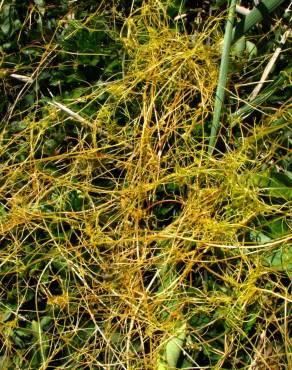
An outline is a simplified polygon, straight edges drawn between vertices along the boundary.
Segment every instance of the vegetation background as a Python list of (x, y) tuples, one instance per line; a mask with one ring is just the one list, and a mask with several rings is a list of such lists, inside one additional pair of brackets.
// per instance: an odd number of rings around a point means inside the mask
[[(230, 50), (224, 103), (210, 152), (210, 142), (217, 85), (228, 6), (225, 1), (173, 0), (86, 0), (0, 0), (0, 115), (0, 369), (156, 369), (247, 369), (251, 370), (292, 368), (291, 317), (291, 287), (292, 265), (291, 232), (292, 169), (291, 150), (291, 4), (287, 1), (266, 1), (262, 3), (273, 11), (237, 37)], [(237, 9), (235, 27), (244, 23), (245, 16), (241, 13), (255, 6), (250, 0), (243, 0)]]

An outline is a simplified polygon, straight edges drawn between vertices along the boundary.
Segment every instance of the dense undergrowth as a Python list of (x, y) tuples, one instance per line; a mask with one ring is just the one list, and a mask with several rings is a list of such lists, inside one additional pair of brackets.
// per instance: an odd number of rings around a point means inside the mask
[[(232, 48), (226, 99), (221, 118), (221, 127), (212, 156), (207, 153), (220, 60), (226, 8), (205, 3), (195, 7), (189, 2), (160, 0), (126, 2), (120, 1), (48, 2), (39, 0), (32, 2), (1, 1), (2, 80), (0, 142), (0, 369), (7, 369), (230, 369), (288, 369), (291, 365), (291, 277), (292, 273), (291, 230), (292, 169), (291, 164), (291, 66), (289, 62), (289, 45), (285, 44), (265, 87), (255, 100), (248, 100), (283, 33), (287, 31), (285, 3), (267, 23), (250, 33), (247, 45), (240, 51)], [(187, 19), (177, 15), (187, 12)]]

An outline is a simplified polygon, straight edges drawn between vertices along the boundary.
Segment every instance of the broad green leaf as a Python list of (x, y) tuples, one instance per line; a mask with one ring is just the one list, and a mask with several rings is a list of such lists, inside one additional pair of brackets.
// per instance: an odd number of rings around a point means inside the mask
[(261, 232), (260, 232), (253, 231), (249, 234), (252, 241), (260, 244), (264, 244), (270, 242), (272, 239), (263, 233)]
[(239, 58), (243, 56), (246, 46), (246, 41), (245, 36), (242, 36), (240, 39), (235, 42), (231, 48), (231, 55), (236, 57)]
[(46, 329), (51, 323), (52, 322), (52, 318), (48, 316), (45, 316), (41, 319), (40, 324), (40, 325), (42, 329)]
[(268, 195), (272, 197), (285, 199), (286, 201), (292, 199), (292, 191), (291, 180), (290, 176), (291, 176), (290, 172), (282, 173), (278, 173), (271, 171), (267, 171), (265, 172), (253, 175), (251, 182), (255, 185), (262, 189), (266, 195)]
[(186, 337), (186, 323), (180, 323), (180, 324), (174, 331), (173, 335), (168, 341), (165, 348), (165, 358), (166, 362), (171, 368), (175, 368), (176, 367), (183, 347)]
[(286, 222), (282, 219), (277, 219), (272, 221), (271, 221), (268, 226), (269, 228), (269, 235), (274, 239), (279, 238), (289, 233), (289, 229)]
[(165, 352), (167, 364), (171, 367), (175, 368), (176, 366), (181, 353), (183, 344), (184, 344), (184, 337), (182, 338), (178, 337), (174, 337), (168, 341)]
[(263, 263), (268, 266), (278, 271), (285, 272), (291, 277), (292, 277), (292, 245), (287, 244), (289, 245), (284, 245), (281, 247), (267, 254), (263, 257)]

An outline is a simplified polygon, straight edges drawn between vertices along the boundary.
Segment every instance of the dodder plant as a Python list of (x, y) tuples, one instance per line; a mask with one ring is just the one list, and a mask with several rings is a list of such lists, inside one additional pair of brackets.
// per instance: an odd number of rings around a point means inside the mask
[[(170, 1), (133, 2), (131, 8), (118, 3), (112, 8), (105, 3), (75, 15), (58, 36), (52, 37), (49, 64), (39, 62), (37, 76), (49, 72), (55, 58), (64, 58), (66, 80), (52, 80), (46, 76), (52, 95), (37, 85), (32, 106), (19, 99), (1, 126), (1, 188), (0, 323), (1, 367), (5, 369), (110, 369), (239, 368), (286, 368), (290, 365), (291, 287), (291, 176), (289, 124), (291, 120), (291, 105), (285, 101), (266, 101), (266, 106), (257, 106), (258, 112), (249, 118), (232, 111), (234, 104), (228, 102), (218, 142), (217, 153), (209, 156), (207, 151), (220, 59), (220, 48), (223, 32), (219, 18), (206, 20), (203, 29), (190, 36), (180, 30), (172, 14), (183, 9)], [(98, 78), (92, 77), (93, 69), (81, 71), (82, 57), (95, 59)], [(113, 62), (100, 55), (106, 54), (107, 42), (119, 57)], [(92, 55), (92, 40), (105, 49)], [(73, 55), (87, 38), (86, 50)]]

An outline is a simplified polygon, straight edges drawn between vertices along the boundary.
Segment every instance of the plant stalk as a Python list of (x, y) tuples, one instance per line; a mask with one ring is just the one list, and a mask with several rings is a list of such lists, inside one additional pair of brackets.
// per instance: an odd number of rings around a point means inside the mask
[(259, 22), (261, 22), (265, 16), (272, 12), (284, 2), (284, 0), (262, 0), (259, 4), (250, 11), (236, 26), (233, 31), (233, 43), (245, 34), (254, 26)]
[(217, 134), (220, 124), (220, 117), (225, 95), (225, 90), (227, 79), (228, 68), (230, 49), (232, 39), (234, 19), (235, 19), (235, 14), (236, 0), (231, 0), (228, 14), (228, 18), (226, 23), (221, 62), (219, 73), (219, 77), (216, 94), (214, 108), (214, 112), (208, 148), (208, 155), (212, 155), (214, 147), (216, 142)]

